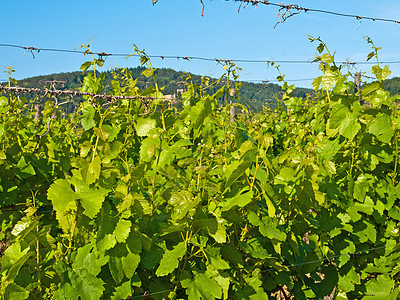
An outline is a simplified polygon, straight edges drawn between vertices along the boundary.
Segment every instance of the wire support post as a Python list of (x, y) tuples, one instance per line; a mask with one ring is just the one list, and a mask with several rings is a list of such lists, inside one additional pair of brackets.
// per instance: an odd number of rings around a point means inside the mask
[(355, 93), (358, 93), (359, 101), (359, 102), (362, 106), (364, 103), (364, 101), (362, 99), (361, 80), (361, 74), (360, 72), (356, 72), (354, 76), (355, 86)]

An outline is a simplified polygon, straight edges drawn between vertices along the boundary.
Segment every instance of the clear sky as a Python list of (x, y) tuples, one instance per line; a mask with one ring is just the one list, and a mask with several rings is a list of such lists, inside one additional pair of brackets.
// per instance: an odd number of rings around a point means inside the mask
[[(227, 59), (296, 60), (309, 60), (314, 57), (317, 44), (309, 42), (308, 35), (322, 38), (336, 55), (337, 60), (364, 61), (371, 49), (364, 39), (364, 35), (370, 36), (377, 46), (382, 47), (379, 58), (383, 61), (400, 61), (400, 25), (391, 23), (346, 18), (310, 12), (303, 12), (274, 27), (278, 20), (278, 8), (264, 5), (242, 7), (238, 14), (239, 3), (219, 0), (203, 0), (205, 6), (203, 18), (201, 14), (202, 8), (200, 0), (160, 0), (153, 7), (152, 0), (117, 0), (113, 1), (71, 0), (66, 1), (50, 0), (33, 1), (29, 0), (3, 0), (1, 6), (1, 18), (2, 32), (0, 36), (0, 44), (12, 44), (42, 48), (74, 49), (93, 39), (93, 50), (97, 52), (118, 53), (133, 53), (133, 43), (151, 55), (196, 56)], [(80, 65), (88, 58), (82, 55), (45, 52), (35, 53), (35, 57), (21, 49), (0, 47), (0, 66), (5, 70), (5, 66), (14, 66), (16, 79), (41, 75), (79, 70)], [(400, 20), (400, 0), (357, 0), (345, 1), (277, 0), (286, 4), (297, 4), (302, 7), (320, 9), (365, 16), (387, 18)], [(153, 63), (155, 67), (166, 67), (214, 77), (220, 76), (224, 70), (214, 62), (176, 60), (163, 60), (154, 58)], [(275, 80), (278, 73), (264, 63), (237, 63), (244, 70), (239, 73), (242, 80)], [(281, 70), (288, 80), (308, 79), (319, 75), (318, 64), (281, 64)], [(104, 71), (113, 67), (136, 67), (139, 63), (136, 58), (107, 57)], [(393, 77), (400, 77), (400, 63), (389, 65)], [(356, 65), (350, 72), (371, 70), (369, 65)], [(311, 80), (293, 82), (298, 86), (310, 87)], [(6, 79), (7, 75), (1, 72), (0, 79)]]

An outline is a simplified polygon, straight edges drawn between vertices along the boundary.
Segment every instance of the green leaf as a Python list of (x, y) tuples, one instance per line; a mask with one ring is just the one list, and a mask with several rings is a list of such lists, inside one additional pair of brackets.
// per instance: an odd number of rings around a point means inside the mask
[(329, 70), (325, 70), (321, 80), (321, 88), (325, 90), (331, 90), (335, 85), (338, 80), (339, 77), (340, 79), (340, 74), (336, 73), (338, 72), (333, 72)]
[(89, 218), (93, 219), (97, 215), (101, 208), (102, 204), (109, 192), (109, 190), (102, 188), (92, 188), (88, 185), (82, 181), (72, 177), (71, 181), (75, 188), (76, 193), (76, 197), (81, 200), (82, 205), (84, 209), (84, 214), (88, 216)]
[(225, 184), (224, 189), (224, 194), (230, 186), (241, 176), (242, 176), (245, 171), (252, 165), (252, 162), (248, 161), (243, 161), (236, 167), (235, 165), (234, 169), (228, 178)]
[(94, 127), (96, 124), (96, 122), (94, 120), (95, 112), (95, 108), (90, 104), (86, 102), (83, 102), (82, 105), (82, 117), (81, 124), (85, 131), (90, 129)]
[(190, 192), (186, 190), (182, 190), (184, 191), (179, 191), (172, 194), (170, 200), (167, 202), (174, 207), (174, 211), (172, 217), (174, 221), (181, 219), (186, 216), (187, 213), (192, 209), (200, 202), (200, 198), (198, 197), (194, 198), (191, 192)]
[(0, 96), (0, 107), (2, 107), (7, 106), (8, 100), (5, 96)]
[(93, 64), (93, 62), (91, 61), (87, 61), (85, 62), (81, 65), (80, 70), (83, 70), (81, 71), (86, 72)]
[(275, 239), (281, 241), (285, 241), (286, 239), (286, 233), (283, 232), (278, 229), (277, 226), (278, 225), (276, 220), (271, 218), (267, 216), (263, 216), (261, 220), (254, 211), (249, 211), (248, 214), (248, 219), (251, 224), (258, 227), (260, 232), (262, 235), (271, 239)]
[[(151, 69), (147, 69), (143, 71), (142, 74), (146, 77), (148, 78), (149, 77), (153, 75), (153, 70)], [(143, 63), (142, 64), (143, 66)]]
[(96, 241), (96, 247), (99, 252), (105, 251), (110, 249), (114, 247), (117, 243), (116, 238), (114, 234), (115, 229), (117, 220), (111, 216), (110, 209), (111, 211), (111, 206), (108, 202), (104, 202), (103, 206), (100, 213), (99, 220), (100, 227), (97, 234)]
[(341, 290), (342, 290), (347, 293), (348, 292), (355, 290), (355, 284), (360, 284), (360, 278), (358, 273), (356, 272), (354, 267), (352, 267), (344, 276), (340, 276), (339, 279), (338, 284)]
[(22, 287), (14, 283), (9, 283), (11, 284), (8, 284), (5, 290), (3, 296), (5, 297), (2, 299), (23, 300), (28, 298), (30, 293)]
[(74, 221), (75, 216), (72, 214), (70, 214), (70, 211), (77, 211), (76, 200), (78, 199), (78, 195), (72, 190), (71, 184), (68, 180), (64, 179), (57, 179), (49, 188), (47, 193), (48, 199), (50, 199), (56, 212), (56, 217), (59, 222), (62, 229), (67, 232), (71, 229)]
[[(108, 264), (110, 272), (114, 280), (117, 285), (121, 283), (124, 278), (124, 273), (122, 265), (122, 258), (119, 257), (115, 255), (110, 255), (108, 259)], [(114, 252), (112, 249), (111, 252)]]
[(367, 296), (361, 298), (365, 300), (380, 299), (385, 300), (396, 300), (399, 292), (398, 288), (393, 291), (395, 286), (395, 282), (387, 275), (378, 275), (376, 279), (372, 279), (365, 284)]
[(139, 254), (133, 253), (128, 253), (128, 255), (127, 256), (122, 258), (122, 268), (127, 278), (132, 278), (135, 273), (136, 269), (137, 268), (139, 264), (141, 259)]
[(30, 231), (34, 228), (33, 227), (38, 225), (38, 223), (34, 218), (28, 217), (23, 217), (22, 219), (15, 224), (11, 232), (12, 235), (17, 236), (18, 236), (27, 231), (29, 232)]
[(101, 159), (99, 156), (95, 156), (95, 157), (92, 162), (90, 162), (88, 167), (86, 175), (85, 182), (89, 185), (93, 183), (97, 180), (99, 179), (101, 171)]
[(391, 140), (394, 133), (394, 131), (391, 126), (392, 126), (391, 122), (390, 117), (384, 114), (378, 114), (374, 120), (370, 124), (368, 132), (376, 136), (376, 138), (380, 141), (384, 143), (390, 143)]
[(62, 282), (60, 289), (55, 292), (56, 299), (76, 300), (80, 299), (91, 300), (96, 300), (100, 299), (103, 294), (105, 288), (103, 287), (104, 283), (102, 280), (92, 275), (85, 269), (79, 270), (68, 270), (68, 276), (69, 282)]
[(250, 239), (246, 242), (241, 241), (239, 244), (240, 249), (249, 254), (255, 258), (263, 259), (270, 258), (271, 256), (266, 249), (263, 248), (260, 242), (257, 238), (253, 238), (251, 239)]
[(361, 202), (364, 202), (366, 195), (369, 190), (370, 186), (374, 183), (374, 179), (371, 175), (367, 174), (360, 174), (354, 184), (354, 192), (353, 194), (354, 198)]
[(238, 193), (235, 197), (227, 199), (219, 204), (222, 206), (221, 211), (227, 211), (231, 209), (232, 207), (236, 206), (243, 207), (250, 203), (253, 199), (253, 191), (248, 191), (248, 190), (247, 186), (246, 188)]
[(339, 133), (345, 137), (349, 139), (354, 139), (354, 138), (361, 128), (361, 126), (356, 117), (352, 114), (347, 114), (346, 116), (341, 123), (339, 130)]
[(326, 131), (328, 136), (331, 137), (335, 136), (338, 133), (340, 126), (348, 114), (350, 113), (348, 108), (345, 106), (339, 103), (335, 103), (333, 107), (332, 108), (332, 113), (326, 124)]
[(284, 167), (282, 168), (281, 168), (279, 173), (276, 177), (275, 175), (275, 183), (278, 184), (282, 184), (286, 185), (294, 180), (295, 180), (295, 170), (292, 169), (294, 168)]
[(4, 255), (1, 259), (1, 266), (2, 264), (1, 274), (8, 280), (13, 281), (18, 274), (20, 269), (26, 261), (30, 258), (32, 253), (29, 253), (29, 247), (22, 248), (20, 243), (17, 242), (12, 244), (4, 251)]
[(372, 93), (370, 97), (367, 98), (367, 100), (371, 103), (373, 107), (377, 107), (379, 108), (383, 105), (387, 105), (391, 103), (390, 99), (389, 92), (382, 90), (384, 89), (378, 88)]
[(181, 281), (182, 287), (187, 289), (185, 290), (189, 300), (196, 300), (200, 299), (207, 300), (212, 300), (216, 299), (221, 298), (222, 294), (222, 290), (218, 283), (215, 279), (211, 278), (206, 274), (202, 273), (193, 272), (195, 276), (193, 280), (188, 278)]
[(228, 263), (224, 260), (222, 259), (220, 253), (219, 255), (220, 250), (219, 248), (213, 247), (207, 247), (205, 250), (206, 254), (211, 266), (217, 270), (230, 269), (230, 267)]
[(156, 128), (156, 120), (150, 119), (152, 118), (146, 118), (141, 117), (137, 118), (135, 126), (137, 134), (142, 137), (147, 136), (148, 136), (150, 131), (155, 128)]
[(389, 68), (386, 64), (385, 67), (383, 69), (376, 65), (375, 64), (372, 68), (372, 73), (375, 74), (376, 78), (381, 82), (385, 80), (390, 76), (391, 72), (389, 69)]
[(132, 226), (131, 222), (129, 220), (121, 219), (120, 219), (115, 229), (114, 233), (115, 239), (116, 237), (117, 242), (122, 243), (127, 239), (131, 230), (131, 226)]
[(132, 296), (132, 285), (130, 280), (129, 280), (127, 281), (126, 281), (119, 286), (115, 288), (115, 291), (111, 297), (111, 300), (115, 300), (128, 299), (129, 296)]
[(22, 179), (25, 179), (30, 177), (36, 175), (36, 173), (34, 169), (30, 163), (27, 163), (24, 156), (21, 156), (21, 157), (17, 164), (16, 175)]
[(140, 160), (147, 162), (151, 161), (151, 160), (155, 155), (158, 146), (159, 147), (160, 146), (160, 142), (159, 138), (147, 137), (142, 142), (140, 148)]
[(175, 270), (178, 267), (179, 261), (182, 258), (186, 251), (186, 243), (182, 242), (178, 244), (171, 250), (167, 250), (164, 254), (160, 262), (160, 264), (156, 271), (156, 275), (159, 276), (164, 276), (169, 274)]
[(95, 276), (96, 276), (100, 273), (101, 269), (101, 267), (107, 263), (107, 258), (105, 257), (101, 258), (97, 258), (97, 257), (92, 251), (93, 249), (93, 245), (89, 244), (78, 249), (75, 257), (73, 261), (73, 269), (85, 269), (91, 274)]

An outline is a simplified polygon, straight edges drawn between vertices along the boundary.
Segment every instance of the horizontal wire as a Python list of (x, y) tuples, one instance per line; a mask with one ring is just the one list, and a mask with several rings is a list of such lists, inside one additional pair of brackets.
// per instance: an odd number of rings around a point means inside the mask
[[(242, 81), (240, 82), (257, 83), (263, 83), (280, 82), (279, 80), (275, 79), (270, 80), (264, 79), (250, 79), (248, 80), (244, 79), (239, 81)], [(314, 78), (305, 78), (301, 79), (285, 79), (284, 81), (288, 82), (301, 81), (310, 81), (316, 79)]]
[(73, 90), (56, 90), (46, 89), (34, 88), (15, 86), (10, 87), (6, 86), (0, 86), (0, 91), (7, 91), (15, 93), (29, 93), (42, 94), (47, 95), (47, 94), (59, 96), (63, 95), (68, 96), (89, 96), (95, 98), (103, 98), (111, 100), (118, 99), (141, 99), (152, 100), (156, 99), (155, 97), (139, 96), (123, 96), (104, 94), (97, 94), (88, 92), (84, 92)]
[[(240, 63), (269, 63), (294, 64), (310, 64), (315, 63), (315, 58), (307, 60), (284, 60), (280, 59), (276, 60), (272, 59), (223, 59), (206, 57), (194, 56), (186, 56), (164, 55), (148, 55), (149, 58), (168, 59), (173, 59), (190, 61), (192, 60), (207, 61), (221, 63), (235, 62)], [(90, 54), (97, 55), (100, 57), (115, 56), (126, 57), (130, 56), (139, 57), (139, 54), (116, 53), (96, 52), (92, 52), (76, 50), (71, 50), (51, 48), (47, 48), (31, 47), (9, 44), (0, 44), (0, 47), (7, 47), (23, 49), (23, 50), (28, 51), (33, 55), (33, 51), (37, 51), (38, 54), (42, 51), (47, 51), (63, 53), (85, 54)], [(355, 64), (364, 65), (368, 65), (375, 64), (375, 62), (367, 61), (336, 61), (336, 63), (343, 65), (357, 65)], [(386, 64), (396, 64), (400, 63), (400, 60), (395, 60), (391, 61), (383, 61), (379, 63)]]
[[(238, 2), (255, 5), (260, 4), (278, 7), (282, 10), (282, 9), (286, 9), (286, 11), (282, 16), (284, 21), (280, 20), (280, 23), (282, 23), (288, 18), (302, 11), (307, 13), (308, 12), (314, 12), (344, 17), (354, 18), (358, 20), (364, 20), (378, 21), (395, 23), (396, 24), (400, 24), (400, 21), (398, 20), (386, 18), (373, 17), (363, 16), (353, 14), (343, 13), (332, 11), (320, 9), (308, 8), (302, 7), (295, 4), (288, 4), (286, 5), (282, 3), (274, 3), (267, 1), (269, 0), (264, 1), (258, 0), (224, 0), (227, 1), (231, 1)], [(286, 12), (289, 13), (286, 17), (284, 15)], [(295, 10), (295, 13), (289, 10)]]

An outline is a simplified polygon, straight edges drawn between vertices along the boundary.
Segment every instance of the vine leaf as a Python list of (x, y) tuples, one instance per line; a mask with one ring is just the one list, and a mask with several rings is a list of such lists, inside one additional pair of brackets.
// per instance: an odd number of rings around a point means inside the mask
[(96, 277), (88, 272), (88, 270), (84, 269), (77, 270), (68, 270), (68, 277), (69, 281), (65, 282), (61, 285), (60, 289), (55, 292), (56, 299), (61, 299), (76, 300), (80, 299), (91, 300), (95, 300), (100, 299), (102, 295), (105, 288), (103, 287), (104, 283), (101, 279)]
[(136, 131), (138, 135), (138, 136), (145, 137), (143, 136), (148, 136), (150, 131), (156, 127), (156, 120), (155, 120), (148, 118), (143, 118), (141, 117), (136, 120), (136, 122), (137, 122), (135, 126), (136, 127)]
[(193, 280), (188, 278), (181, 281), (182, 287), (186, 288), (186, 294), (188, 295), (188, 299), (191, 300), (200, 299), (209, 300), (221, 298), (222, 294), (221, 288), (217, 281), (206, 274), (198, 274), (197, 272), (193, 272), (195, 276)]
[(391, 122), (389, 116), (381, 114), (380, 114), (376, 116), (376, 118), (371, 123), (369, 127), (369, 133), (375, 135), (378, 140), (385, 143), (390, 143), (392, 137), (394, 133), (394, 131), (391, 127)]
[(78, 196), (72, 189), (71, 184), (68, 180), (64, 179), (57, 179), (49, 188), (47, 193), (48, 199), (50, 199), (56, 212), (56, 217), (59, 222), (62, 229), (67, 232), (71, 229), (73, 222), (74, 216), (68, 212), (71, 210), (76, 211), (77, 208), (76, 203)]
[(198, 197), (197, 197), (193, 199), (193, 195), (188, 191), (183, 190), (173, 194), (168, 202), (168, 203), (174, 207), (174, 211), (172, 215), (172, 219), (175, 221), (181, 219), (186, 216), (187, 213), (192, 209), (200, 202), (200, 198)]
[(225, 184), (224, 190), (224, 194), (232, 184), (252, 165), (252, 162), (248, 161), (244, 161), (240, 163), (237, 167), (235, 162), (230, 165), (227, 171), (227, 172), (229, 175)]
[(396, 288), (393, 292), (392, 290), (395, 286), (394, 282), (389, 276), (385, 275), (378, 275), (376, 279), (368, 281), (365, 285), (366, 287), (366, 292), (367, 296), (362, 299), (368, 300), (377, 299), (377, 298), (382, 299), (397, 299), (397, 295), (399, 294), (399, 288)]
[(23, 300), (28, 298), (30, 293), (22, 287), (14, 283), (9, 283), (11, 284), (8, 284), (3, 295), (6, 297), (3, 299), (14, 299)]
[(72, 177), (71, 181), (75, 187), (75, 191), (77, 198), (81, 200), (82, 205), (84, 209), (84, 214), (88, 216), (89, 218), (93, 219), (97, 215), (101, 208), (102, 204), (109, 192), (109, 190), (102, 188), (97, 188), (99, 189), (92, 188), (88, 185), (82, 181)]
[(227, 199), (226, 201), (221, 203), (223, 205), (222, 210), (223, 211), (227, 211), (231, 209), (232, 207), (236, 206), (243, 207), (250, 203), (252, 201), (253, 197), (253, 191), (247, 191), (247, 186), (246, 188), (239, 193), (239, 194), (232, 198)]
[(169, 274), (175, 270), (178, 267), (179, 261), (182, 258), (186, 251), (186, 243), (182, 242), (178, 244), (171, 250), (167, 250), (164, 254), (160, 262), (160, 264), (157, 270), (156, 271), (156, 275), (159, 276), (164, 276)]
[(128, 253), (128, 255), (127, 256), (122, 258), (122, 268), (127, 278), (132, 278), (140, 262), (140, 255), (135, 253)]
[(129, 220), (121, 219), (120, 219), (116, 227), (114, 232), (114, 236), (116, 237), (117, 242), (122, 243), (127, 239), (131, 230), (131, 223)]

